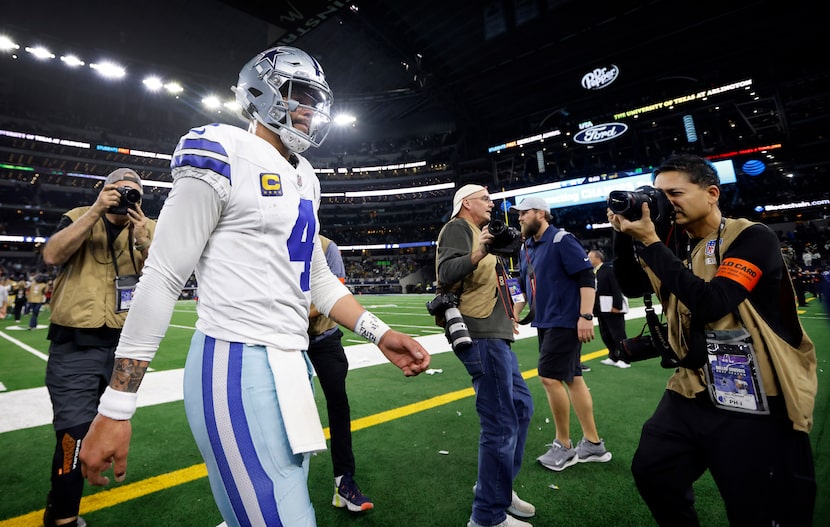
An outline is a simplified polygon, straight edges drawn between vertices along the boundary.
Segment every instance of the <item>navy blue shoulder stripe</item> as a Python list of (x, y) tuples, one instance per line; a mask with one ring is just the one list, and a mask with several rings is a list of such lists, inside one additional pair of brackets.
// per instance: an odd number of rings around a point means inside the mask
[(180, 142), (172, 159), (171, 164), (171, 169), (187, 166), (214, 171), (230, 180), (231, 176), (227, 153), (222, 144), (215, 141), (211, 141), (203, 138), (191, 138), (185, 137)]

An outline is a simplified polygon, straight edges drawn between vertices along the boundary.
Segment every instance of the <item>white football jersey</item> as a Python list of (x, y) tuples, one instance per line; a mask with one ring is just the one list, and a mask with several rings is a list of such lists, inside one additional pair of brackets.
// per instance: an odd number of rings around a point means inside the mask
[(177, 145), (171, 164), (174, 184), (161, 212), (148, 257), (116, 355), (150, 360), (164, 334), (181, 286), (194, 269), (198, 285), (197, 328), (208, 336), (223, 340), (268, 346), (287, 351), (306, 350), (308, 341), (307, 332), (312, 283), (338, 298), (349, 292), (329, 270), (317, 236), (320, 183), (309, 162), (299, 155), (296, 168), (265, 140), (243, 129), (228, 125), (214, 124), (190, 130)]

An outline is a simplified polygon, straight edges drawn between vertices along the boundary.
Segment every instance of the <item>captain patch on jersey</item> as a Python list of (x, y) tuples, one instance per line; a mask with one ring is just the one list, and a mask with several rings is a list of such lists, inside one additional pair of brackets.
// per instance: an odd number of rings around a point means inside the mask
[(260, 183), (262, 196), (283, 196), (283, 191), (280, 176), (279, 174), (269, 173), (260, 173)]

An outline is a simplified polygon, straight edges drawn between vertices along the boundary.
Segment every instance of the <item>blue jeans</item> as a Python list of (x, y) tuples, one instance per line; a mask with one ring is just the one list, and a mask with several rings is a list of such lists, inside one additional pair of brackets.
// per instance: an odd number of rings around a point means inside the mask
[(38, 317), (42, 304), (43, 303), (29, 303), (29, 308), (31, 315), (28, 327), (33, 329), (37, 327)]
[(532, 396), (520, 372), (517, 358), (511, 349), (508, 341), (500, 339), (473, 339), (472, 345), (468, 349), (456, 354), (472, 377), (472, 383), (476, 396), (476, 408), (480, 422), (477, 485), (472, 511), (472, 519), (480, 525), (494, 525), (504, 521), (507, 509), (512, 503), (513, 482), (521, 467), (528, 430), (533, 412)]

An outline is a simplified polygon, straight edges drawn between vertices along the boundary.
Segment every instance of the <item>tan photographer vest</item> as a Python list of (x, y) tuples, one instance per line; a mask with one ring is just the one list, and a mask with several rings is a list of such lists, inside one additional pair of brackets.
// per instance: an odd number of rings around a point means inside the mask
[[(732, 313), (704, 327), (715, 330), (734, 329), (743, 326), (749, 331), (757, 356), (759, 369), (765, 392), (769, 396), (784, 395), (789, 418), (793, 421), (793, 429), (809, 432), (813, 424), (813, 411), (817, 386), (815, 346), (805, 332), (797, 316), (794, 291), (790, 277), (785, 266), (780, 286), (781, 314), (789, 319), (785, 321), (795, 334), (801, 332), (802, 338), (797, 349), (791, 346), (774, 332), (759, 314), (748, 298), (738, 305), (739, 319)], [(674, 294), (662, 300), (664, 316), (668, 322), (670, 344), (680, 359), (688, 353), (690, 311)], [(679, 367), (667, 383), (667, 388), (688, 397), (692, 397), (705, 390), (705, 378), (703, 369), (691, 370)], [(710, 242), (715, 242), (717, 235), (716, 230), (698, 243), (691, 256), (693, 273), (706, 281), (711, 281), (718, 271), (719, 266), (706, 263), (707, 254), (703, 249)], [(755, 223), (745, 219), (726, 219), (721, 233), (720, 254), (724, 253), (742, 231)], [(660, 280), (644, 265), (655, 291), (660, 291)]]
[[(103, 217), (94, 224), (86, 240), (62, 267), (54, 283), (53, 295), (50, 304), (52, 313), (50, 321), (59, 325), (76, 328), (98, 328), (104, 326), (112, 328), (122, 328), (128, 312), (115, 313), (115, 280), (116, 274)], [(145, 263), (141, 251), (129, 251), (132, 243), (130, 228), (125, 227), (113, 242), (113, 246), (119, 271), (122, 275), (140, 274)], [(86, 206), (70, 210), (65, 215), (74, 221), (81, 217), (90, 207)], [(147, 227), (152, 238), (155, 228), (155, 221), (147, 219)]]

